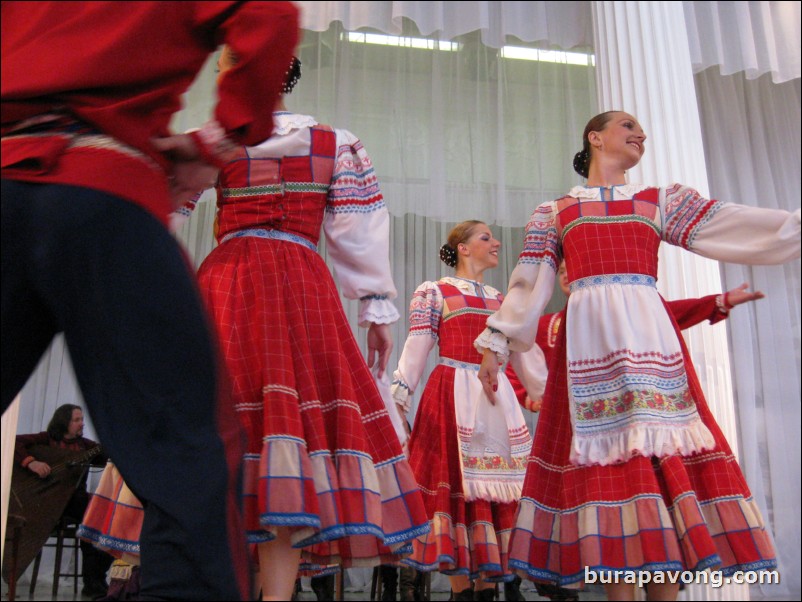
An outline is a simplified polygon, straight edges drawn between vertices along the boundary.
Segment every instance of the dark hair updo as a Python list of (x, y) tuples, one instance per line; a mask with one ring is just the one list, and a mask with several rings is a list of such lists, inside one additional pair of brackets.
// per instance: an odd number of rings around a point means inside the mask
[(448, 236), (447, 241), (440, 249), (439, 254), (441, 260), (450, 267), (454, 268), (458, 265), (459, 256), (457, 249), (459, 244), (467, 242), (471, 237), (476, 227), (485, 223), (478, 220), (467, 220), (456, 225), (451, 231)]
[(301, 62), (297, 57), (293, 56), (290, 66), (285, 75), (285, 81), (282, 90), (283, 94), (290, 94), (301, 77)]
[(456, 267), (458, 258), (456, 249), (452, 247), (447, 243), (446, 243), (441, 246), (439, 252), (439, 256), (441, 261), (450, 267)]
[(612, 119), (612, 115), (622, 111), (612, 110), (601, 113), (593, 117), (587, 124), (583, 133), (583, 146), (582, 150), (575, 154), (573, 161), (573, 167), (576, 172), (584, 178), (588, 177), (591, 158), (591, 146), (588, 139), (589, 132), (604, 130), (608, 122)]

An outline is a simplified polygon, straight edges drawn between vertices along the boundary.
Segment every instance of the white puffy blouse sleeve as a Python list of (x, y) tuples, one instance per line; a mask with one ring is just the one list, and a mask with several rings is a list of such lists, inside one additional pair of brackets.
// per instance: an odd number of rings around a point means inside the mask
[(510, 350), (522, 352), (530, 349), (535, 341), (539, 319), (552, 294), (557, 270), (561, 260), (561, 253), (556, 226), (555, 204), (548, 201), (536, 209), (527, 225), (523, 251), (511, 276), (507, 292), (500, 308), (487, 321), (487, 327), (475, 341), (475, 347), (482, 353), (486, 348), (495, 351), (505, 362), (509, 357)]
[(704, 198), (696, 190), (675, 183), (663, 191), (660, 198), (663, 223), (662, 234), (663, 240), (709, 258), (721, 261), (752, 265), (779, 264), (800, 257), (800, 210), (792, 212), (727, 203)]
[(370, 159), (358, 138), (346, 130), (336, 129), (336, 160), (323, 225), (329, 253), (339, 285), (347, 298), (360, 300), (359, 325), (365, 327), (371, 323), (388, 324), (398, 320), (399, 314), (392, 300), (398, 295), (393, 282), (389, 258), (389, 215)]
[(391, 389), (396, 404), (402, 406), (405, 412), (409, 411), (411, 404), (410, 398), (418, 386), (424, 371), (429, 354), (439, 339), (439, 329), (443, 308), (443, 297), (437, 283), (427, 281), (418, 286), (413, 294), (409, 309), (410, 315), (410, 329), (393, 378)]

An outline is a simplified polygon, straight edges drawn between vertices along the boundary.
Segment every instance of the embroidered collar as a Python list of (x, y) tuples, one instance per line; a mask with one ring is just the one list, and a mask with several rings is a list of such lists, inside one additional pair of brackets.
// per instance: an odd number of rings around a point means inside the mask
[(500, 294), (496, 289), (484, 283), (469, 279), (453, 276), (445, 276), (440, 281), (454, 286), (463, 292), (476, 296), (495, 297)]
[(309, 127), (319, 124), (312, 116), (282, 111), (273, 113), (275, 129), (274, 130), (274, 135), (287, 135), (294, 129), (300, 129)]
[(633, 197), (637, 193), (649, 187), (648, 185), (629, 183), (629, 184), (619, 185), (608, 187), (598, 187), (578, 186), (574, 187), (569, 191), (568, 195), (575, 198), (584, 199), (590, 199), (597, 200), (601, 199), (601, 190), (612, 189), (614, 198), (628, 199)]

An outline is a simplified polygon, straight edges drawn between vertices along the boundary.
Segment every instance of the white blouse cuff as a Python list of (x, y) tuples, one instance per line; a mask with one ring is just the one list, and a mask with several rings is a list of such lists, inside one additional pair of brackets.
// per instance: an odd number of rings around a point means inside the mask
[(359, 322), (359, 326), (364, 328), (369, 327), (371, 323), (382, 324), (390, 324), (395, 322), (399, 319), (400, 315), (394, 304), (390, 299), (383, 295), (369, 295), (360, 299)]
[(473, 343), (475, 347), (481, 354), (485, 349), (489, 349), (497, 354), (502, 362), (505, 363), (509, 360), (509, 342), (506, 336), (501, 332), (488, 326)]
[(411, 392), (408, 386), (402, 380), (395, 380), (392, 382), (391, 389), (392, 397), (397, 405), (402, 407), (404, 413), (408, 413), (411, 408)]

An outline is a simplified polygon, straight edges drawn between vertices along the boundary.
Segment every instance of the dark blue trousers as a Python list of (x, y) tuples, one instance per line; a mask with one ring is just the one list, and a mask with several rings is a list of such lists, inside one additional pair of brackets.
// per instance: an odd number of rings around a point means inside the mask
[(192, 268), (176, 241), (154, 217), (134, 204), (99, 191), (71, 186), (2, 181), (2, 411), (22, 388), (56, 333), (64, 332), (81, 391), (101, 443), (146, 509), (141, 541), (142, 599), (191, 599), (236, 600), (249, 598), (248, 560), (239, 505), (240, 463), (245, 444), (232, 408), (218, 405), (220, 382), (216, 347), (195, 283)]

